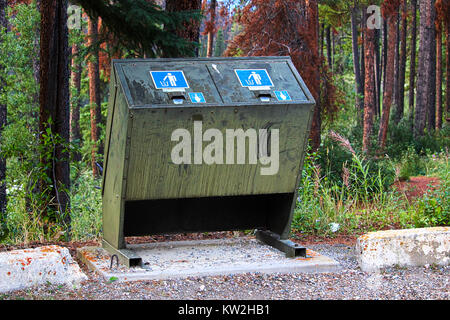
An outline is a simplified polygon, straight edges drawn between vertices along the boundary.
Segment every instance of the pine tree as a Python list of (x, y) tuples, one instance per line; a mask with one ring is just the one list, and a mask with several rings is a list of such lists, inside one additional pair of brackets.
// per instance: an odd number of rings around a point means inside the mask
[(417, 0), (411, 0), (412, 27), (411, 28), (411, 42), (410, 49), (411, 53), (410, 58), (410, 68), (409, 91), (409, 103), (410, 121), (414, 118), (415, 94), (415, 88), (416, 66), (416, 50), (417, 28)]
[[(72, 46), (72, 63), (71, 78), (73, 89), (71, 96), (70, 124), (70, 141), (79, 147), (81, 139), (80, 122), (80, 111), (81, 103), (80, 99), (81, 87), (81, 81), (82, 71), (80, 59), (78, 55), (79, 53), (79, 44), (75, 42)], [(80, 151), (76, 150), (73, 155), (73, 159), (76, 161), (81, 161), (81, 156)]]
[(395, 118), (394, 120), (396, 124), (402, 119), (404, 112), (404, 87), (405, 83), (406, 61), (406, 49), (407, 27), (407, 0), (403, 0), (402, 6), (401, 21), (401, 27), (400, 40), (401, 44), (400, 48), (399, 65), (398, 95), (398, 100), (396, 106)]
[(397, 41), (397, 19), (400, 2), (399, 0), (391, 1), (386, 0), (383, 4), (383, 14), (387, 20), (388, 28), (388, 45), (387, 50), (386, 71), (385, 75), (386, 79), (383, 96), (383, 109), (378, 134), (378, 143), (380, 151), (384, 149), (386, 141), (391, 107), (394, 96), (395, 79), (395, 60)]
[[(200, 29), (200, 21), (194, 18), (182, 23), (182, 25), (174, 29), (174, 31), (179, 37), (184, 39), (190, 42), (198, 44), (199, 43)], [(201, 8), (201, 0), (166, 0), (166, 5), (165, 10), (170, 13), (179, 12), (185, 12), (189, 13), (198, 12)], [(196, 53), (195, 55), (198, 56), (198, 47), (195, 47), (194, 49)], [(167, 30), (169, 31), (172, 29), (168, 28)]]
[(216, 39), (216, 43), (214, 51), (214, 56), (218, 57), (222, 56), (223, 53), (225, 49), (225, 45), (223, 31), (222, 29), (219, 29), (217, 33)]
[(414, 122), (414, 135), (416, 138), (424, 135), (424, 130), (427, 123), (427, 114), (432, 110), (434, 110), (435, 96), (435, 27), (434, 23), (436, 14), (434, 5), (436, 1), (432, 0), (420, 0), (420, 7), (419, 5), (420, 16), (419, 39), (420, 39), (419, 52), (418, 78), (417, 83), (417, 95)]
[(358, 27), (357, 23), (358, 9), (356, 6), (352, 8), (351, 20), (352, 40), (353, 63), (355, 78), (356, 100), (356, 107), (358, 115), (358, 123), (361, 123), (362, 116), (364, 108), (364, 86), (362, 80), (361, 73), (359, 52), (358, 41)]
[(365, 33), (365, 75), (364, 98), (364, 110), (363, 133), (363, 146), (362, 148), (364, 153), (369, 153), (370, 149), (370, 137), (372, 132), (375, 109), (375, 68), (374, 53), (375, 45), (374, 47), (375, 31), (372, 29), (366, 28)]
[(91, 49), (92, 54), (88, 58), (89, 91), (91, 126), (91, 140), (92, 144), (91, 157), (91, 166), (94, 177), (99, 177), (99, 170), (97, 166), (97, 153), (101, 153), (99, 149), (100, 127), (100, 123), (102, 122), (101, 115), (100, 83), (99, 64), (99, 52), (97, 44), (98, 44), (98, 22), (96, 18), (90, 18), (88, 24), (88, 45)]
[[(166, 11), (152, 1), (142, 0), (100, 0), (96, 1), (88, 0), (76, 0), (74, 2), (82, 6), (88, 15), (92, 18), (96, 18), (100, 17), (104, 26), (108, 31), (101, 34), (105, 35), (114, 35), (115, 45), (126, 48), (137, 56), (143, 57), (180, 56), (190, 56), (194, 55), (197, 44), (178, 36), (174, 30), (182, 30), (183, 24), (192, 20), (200, 20), (201, 16), (200, 11), (180, 11), (172, 12)], [(105, 39), (100, 38), (98, 42), (104, 42)]]
[[(69, 163), (69, 156), (66, 147), (69, 140), (69, 56), (67, 20), (67, 8), (68, 2), (63, 0), (42, 0), (40, 10), (41, 14), (40, 39), (40, 103), (39, 126), (41, 149), (41, 166), (45, 168), (46, 178), (42, 178), (40, 182), (40, 191), (48, 194), (49, 203), (46, 211), (50, 222), (64, 222), (69, 229), (70, 225), (70, 199), (68, 193), (70, 186)], [(58, 214), (56, 221), (48, 208), (53, 208)]]
[(205, 30), (205, 34), (206, 32), (208, 37), (207, 48), (207, 57), (212, 57), (213, 53), (213, 45), (215, 30), (216, 4), (216, 0), (210, 0), (209, 15), (210, 15), (209, 19), (206, 24)]

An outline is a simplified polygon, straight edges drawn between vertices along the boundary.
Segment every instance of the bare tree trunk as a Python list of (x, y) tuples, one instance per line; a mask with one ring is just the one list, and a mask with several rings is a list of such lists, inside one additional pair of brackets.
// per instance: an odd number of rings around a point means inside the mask
[[(75, 91), (75, 97), (72, 97), (72, 102), (70, 118), (71, 142), (76, 144), (79, 148), (81, 139), (80, 126), (80, 111), (81, 103), (80, 99), (81, 83), (81, 72), (82, 74), (81, 64), (77, 61), (79, 60), (77, 56), (79, 49), (77, 44), (72, 45), (72, 65), (71, 78)], [(79, 151), (74, 151), (73, 157), (75, 161), (81, 161), (81, 155)]]
[(436, 120), (435, 126), (436, 130), (440, 130), (442, 127), (442, 82), (443, 78), (442, 73), (442, 23), (438, 22), (437, 30), (436, 35), (436, 112), (435, 114)]
[(396, 111), (394, 120), (396, 124), (401, 120), (404, 114), (404, 87), (405, 83), (406, 61), (406, 47), (407, 25), (407, 0), (403, 0), (402, 9), (402, 26), (400, 36), (401, 45), (400, 49), (399, 66), (399, 80), (398, 103), (396, 106)]
[(393, 105), (394, 105), (396, 109), (399, 103), (399, 90), (400, 92), (399, 83), (399, 73), (400, 65), (399, 67), (400, 55), (400, 17), (397, 11), (396, 18), (396, 35), (395, 52), (394, 73), (394, 86), (393, 101)]
[[(46, 173), (51, 182), (41, 179), (41, 192), (48, 192), (49, 199), (54, 199), (55, 204), (50, 204), (60, 215), (61, 221), (65, 223), (70, 237), (70, 199), (67, 192), (70, 187), (69, 155), (64, 145), (69, 142), (69, 54), (67, 20), (67, 8), (68, 2), (63, 0), (41, 0), (40, 49), (40, 110), (39, 119), (40, 139), (42, 147), (53, 156), (49, 158), (42, 154), (41, 159), (42, 165), (47, 168)], [(52, 146), (47, 144), (43, 135), (49, 128), (53, 139), (61, 139), (63, 144), (56, 140)]]
[(388, 47), (388, 35), (387, 37), (388, 32), (387, 23), (385, 19), (383, 21), (383, 54), (382, 58), (383, 62), (382, 68), (383, 72), (383, 92), (386, 85), (386, 67)]
[(450, 10), (448, 6), (447, 8), (447, 13), (445, 22), (446, 28), (446, 121), (450, 123)]
[(320, 57), (323, 57), (324, 40), (325, 34), (325, 27), (323, 22), (320, 27), (320, 48), (319, 46)]
[(331, 34), (331, 30), (330, 26), (327, 26), (326, 29), (326, 39), (327, 57), (328, 65), (330, 69), (331, 71), (332, 69), (332, 51)]
[(435, 37), (435, 27), (434, 23), (435, 19), (435, 9), (433, 0), (420, 0), (420, 22), (419, 37), (420, 41), (419, 52), (418, 78), (417, 85), (417, 98), (415, 111), (414, 128), (414, 135), (416, 138), (424, 135), (424, 131), (427, 120), (427, 113), (432, 109), (431, 105), (434, 104), (435, 97), (433, 93), (435, 90), (435, 75), (433, 71), (435, 68), (435, 57), (432, 56), (435, 54), (435, 47), (434, 43)]
[[(99, 174), (99, 170), (96, 164), (97, 162), (97, 155), (100, 133), (100, 129), (99, 125), (101, 122), (101, 104), (99, 86), (100, 88), (99, 69), (99, 60), (98, 49), (95, 49), (88, 62), (89, 86), (90, 109), (91, 129), (91, 139), (92, 143), (91, 156), (91, 163), (93, 175), (98, 178)], [(91, 18), (89, 18), (88, 25), (88, 46), (97, 45), (98, 33), (98, 21)]]
[[(320, 96), (320, 76), (319, 65), (317, 65), (316, 72), (311, 78), (311, 82), (310, 87), (311, 93), (316, 101), (316, 105), (314, 110), (310, 134), (311, 145), (313, 150), (317, 150), (319, 148), (321, 140), (321, 125), (322, 127)], [(318, 0), (311, 0), (306, 2), (305, 12), (307, 12), (307, 22), (309, 33), (311, 36), (310, 42), (308, 44), (309, 50), (311, 50), (313, 55), (319, 57), (319, 25)]]
[(210, 7), (210, 21), (212, 25), (212, 31), (211, 29), (208, 33), (208, 36), (207, 55), (207, 57), (212, 57), (213, 53), (214, 30), (215, 21), (216, 1), (217, 0), (211, 0)]
[(331, 34), (332, 45), (331, 58), (331, 68), (332, 72), (334, 71), (335, 57), (335, 46), (336, 48), (335, 41), (335, 34), (333, 31)]
[(375, 68), (374, 49), (375, 30), (366, 28), (365, 33), (365, 82), (364, 105), (363, 139), (363, 152), (367, 154), (370, 152), (370, 137), (372, 132), (375, 107)]
[[(7, 204), (6, 185), (5, 178), (6, 180), (6, 158), (2, 157), (1, 152), (1, 144), (0, 146), (0, 240), (6, 233), (6, 208)], [(7, 123), (7, 108), (6, 101), (0, 101), (0, 139), (2, 138), (2, 134), (4, 127)], [(0, 0), (0, 28), (6, 30), (7, 28), (6, 9), (7, 5), (6, 0)], [(5, 66), (0, 65), (0, 96), (3, 95), (4, 97), (4, 92), (6, 89), (6, 80), (1, 76), (5, 71)]]
[(392, 103), (393, 97), (393, 92), (395, 81), (394, 74), (395, 76), (395, 53), (397, 41), (397, 29), (396, 24), (397, 16), (397, 12), (390, 15), (387, 19), (388, 29), (388, 45), (387, 49), (386, 72), (386, 87), (384, 88), (383, 103), (383, 107), (379, 130), (378, 135), (378, 140), (379, 150), (382, 151), (385, 146), (389, 121), (390, 111)]
[(352, 32), (352, 40), (353, 62), (355, 78), (356, 102), (356, 108), (358, 116), (358, 121), (362, 124), (359, 120), (363, 118), (364, 96), (363, 82), (362, 82), (360, 65), (360, 61), (358, 43), (357, 17), (358, 11), (355, 6), (352, 10), (351, 20)]
[(382, 71), (381, 73), (380, 44), (380, 30), (376, 29), (375, 32), (375, 44), (374, 42), (375, 48), (375, 77), (376, 81), (375, 90), (375, 116), (378, 117), (380, 113), (381, 109), (380, 97), (381, 91), (381, 77)]
[(414, 116), (415, 94), (415, 89), (416, 67), (416, 54), (417, 20), (417, 0), (411, 0), (412, 23), (411, 36), (411, 47), (410, 68), (409, 91), (409, 105), (410, 119), (413, 120)]
[(362, 38), (361, 47), (360, 61), (361, 73), (360, 71), (361, 76), (361, 80), (364, 85), (365, 83), (365, 74), (366, 76), (365, 67), (365, 46), (366, 40), (365, 42), (366, 26), (365, 27), (366, 19), (366, 8), (363, 4), (362, 8), (361, 29), (361, 40)]

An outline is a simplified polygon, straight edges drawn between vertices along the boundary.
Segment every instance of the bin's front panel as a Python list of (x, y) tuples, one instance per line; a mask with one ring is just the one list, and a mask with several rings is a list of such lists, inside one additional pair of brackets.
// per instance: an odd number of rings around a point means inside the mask
[(280, 60), (274, 61), (220, 61), (207, 63), (208, 68), (221, 95), (224, 103), (240, 103), (244, 102), (251, 103), (261, 103), (258, 93), (265, 93), (270, 92), (272, 96), (269, 103), (278, 103), (284, 99), (288, 99), (297, 102), (307, 103), (308, 99), (294, 75), (287, 61)]
[[(266, 106), (242, 106), (238, 108), (221, 106), (206, 108), (137, 108), (132, 110), (134, 120), (133, 124), (127, 180), (126, 200), (138, 200), (219, 196), (251, 195), (273, 193), (291, 193), (295, 191), (297, 178), (299, 173), (300, 160), (303, 156), (304, 146), (312, 105), (273, 104)], [(276, 166), (276, 157), (273, 155), (271, 164), (262, 164), (259, 158), (257, 164), (250, 164), (248, 155), (249, 139), (246, 139), (246, 151), (245, 164), (226, 164), (226, 129), (256, 129), (279, 130), (279, 146), (278, 171), (273, 175), (263, 175), (261, 169)], [(223, 138), (223, 164), (206, 164), (203, 157), (200, 164), (194, 164), (194, 139), (202, 139), (204, 132), (212, 128), (220, 130)], [(172, 150), (181, 140), (171, 141), (172, 133), (177, 129), (183, 129), (189, 132), (191, 145), (190, 164), (173, 164)], [(194, 132), (194, 121), (202, 124), (200, 135)], [(203, 153), (211, 141), (203, 141), (202, 145)], [(237, 142), (235, 138), (234, 150), (236, 158)]]
[[(194, 105), (195, 103), (210, 104), (221, 104), (222, 100), (209, 73), (207, 66), (201, 62), (196, 64), (191, 61), (182, 61), (175, 63), (144, 62), (125, 63), (121, 63), (119, 75), (125, 84), (124, 90), (130, 106), (159, 105), (174, 105), (173, 98), (184, 94), (184, 98), (183, 105)], [(179, 89), (175, 88), (171, 92), (167, 92), (167, 88), (161, 88), (161, 82), (165, 83), (170, 87), (169, 77), (175, 77), (171, 79), (174, 85), (180, 84)], [(204, 99), (197, 101), (191, 99), (189, 93), (197, 94)], [(185, 79), (182, 78), (181, 70), (184, 75)], [(151, 72), (154, 72), (152, 77)]]

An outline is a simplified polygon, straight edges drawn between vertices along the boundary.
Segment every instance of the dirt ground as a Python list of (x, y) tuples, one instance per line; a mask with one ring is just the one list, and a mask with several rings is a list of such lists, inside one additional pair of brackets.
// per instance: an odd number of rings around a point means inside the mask
[(399, 192), (404, 193), (409, 201), (412, 201), (418, 198), (431, 191), (435, 190), (439, 187), (440, 183), (439, 178), (433, 177), (417, 176), (419, 177), (412, 177), (407, 181), (400, 181), (395, 183), (394, 186)]

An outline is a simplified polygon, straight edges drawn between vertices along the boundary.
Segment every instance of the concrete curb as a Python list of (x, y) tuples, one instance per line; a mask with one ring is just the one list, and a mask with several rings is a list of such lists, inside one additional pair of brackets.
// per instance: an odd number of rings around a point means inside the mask
[(31, 249), (17, 250), (2, 252), (0, 254), (0, 292), (6, 292), (14, 290), (19, 290), (34, 286), (48, 283), (57, 284), (78, 285), (82, 280), (87, 280), (87, 276), (82, 272), (78, 265), (72, 258), (67, 248), (54, 245)]
[(433, 228), (424, 228), (371, 232), (358, 238), (356, 245), (359, 265), (363, 271), (376, 271), (388, 267), (396, 266), (405, 267), (423, 266), (433, 264), (444, 266), (450, 264), (450, 227), (437, 227)]

